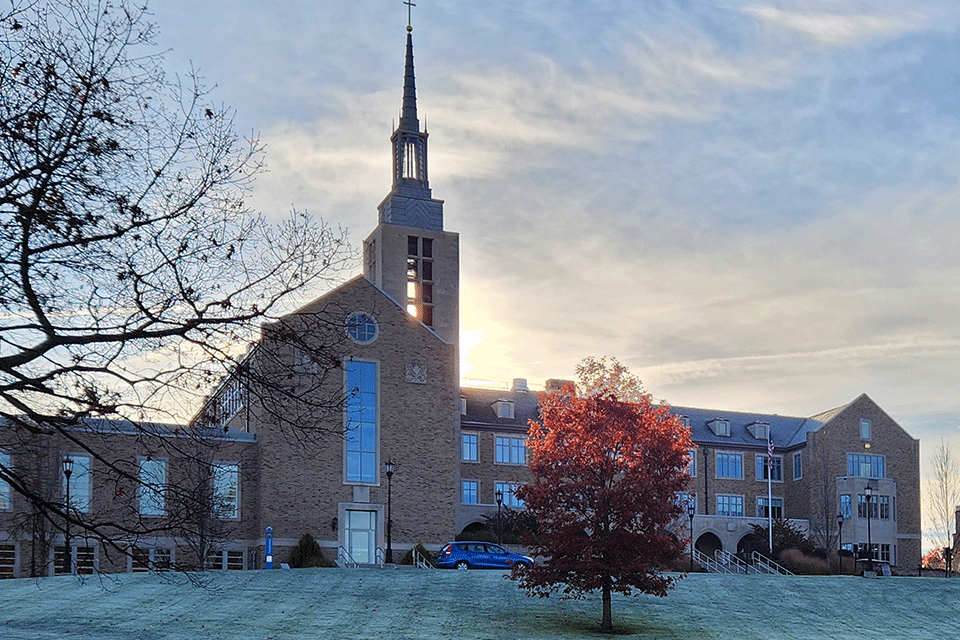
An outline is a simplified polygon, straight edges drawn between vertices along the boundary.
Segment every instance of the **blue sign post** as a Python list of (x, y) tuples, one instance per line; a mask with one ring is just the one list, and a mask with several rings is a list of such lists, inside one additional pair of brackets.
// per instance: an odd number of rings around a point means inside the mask
[(273, 527), (266, 527), (265, 550), (265, 569), (273, 569)]

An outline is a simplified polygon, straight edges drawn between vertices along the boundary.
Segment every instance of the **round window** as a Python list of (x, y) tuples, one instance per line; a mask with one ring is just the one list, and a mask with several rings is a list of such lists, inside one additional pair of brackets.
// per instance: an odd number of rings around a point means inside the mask
[(378, 326), (376, 321), (370, 314), (363, 312), (354, 312), (346, 319), (346, 329), (348, 337), (355, 342), (359, 344), (368, 344), (372, 342), (377, 338), (378, 332)]

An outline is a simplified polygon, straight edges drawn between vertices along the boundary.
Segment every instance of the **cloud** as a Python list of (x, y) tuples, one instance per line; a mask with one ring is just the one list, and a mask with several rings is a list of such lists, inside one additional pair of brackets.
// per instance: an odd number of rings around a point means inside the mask
[[(753, 4), (743, 8), (744, 13), (774, 26), (798, 32), (809, 38), (824, 44), (849, 46), (879, 36), (887, 36), (908, 31), (917, 27), (923, 22), (920, 13), (903, 11), (885, 14), (874, 13), (869, 15), (816, 10), (796, 11), (786, 10), (771, 5)], [(834, 2), (824, 6), (835, 7)]]

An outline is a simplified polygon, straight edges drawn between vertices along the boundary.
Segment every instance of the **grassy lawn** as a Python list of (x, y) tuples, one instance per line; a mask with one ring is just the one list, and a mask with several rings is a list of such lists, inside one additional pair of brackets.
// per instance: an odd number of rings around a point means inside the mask
[[(183, 576), (123, 575), (81, 582), (69, 577), (0, 581), (0, 636), (3, 640), (87, 637), (99, 639), (336, 639), (357, 638), (489, 640), (512, 639), (550, 640), (611, 637), (598, 633), (600, 603), (598, 595), (579, 601), (528, 598), (498, 572), (328, 569), (215, 573), (205, 587), (196, 587)], [(696, 574), (683, 579), (667, 598), (615, 596), (613, 614), (621, 637), (651, 639), (848, 639), (960, 638), (960, 579), (900, 578), (729, 576)]]

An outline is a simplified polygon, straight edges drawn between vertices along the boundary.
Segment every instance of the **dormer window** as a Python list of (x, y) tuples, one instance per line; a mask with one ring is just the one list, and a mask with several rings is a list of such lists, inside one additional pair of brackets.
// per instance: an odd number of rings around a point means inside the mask
[(729, 421), (725, 418), (716, 418), (708, 422), (708, 426), (715, 435), (721, 437), (730, 437), (730, 428)]
[(686, 427), (690, 427), (690, 417), (685, 415), (680, 415), (679, 418), (682, 425), (682, 426)]
[(506, 419), (514, 419), (515, 415), (514, 410), (514, 403), (511, 401), (503, 400), (499, 400), (492, 404), (496, 417)]
[(770, 439), (770, 426), (768, 422), (757, 421), (747, 425), (747, 429), (755, 439), (765, 441)]

